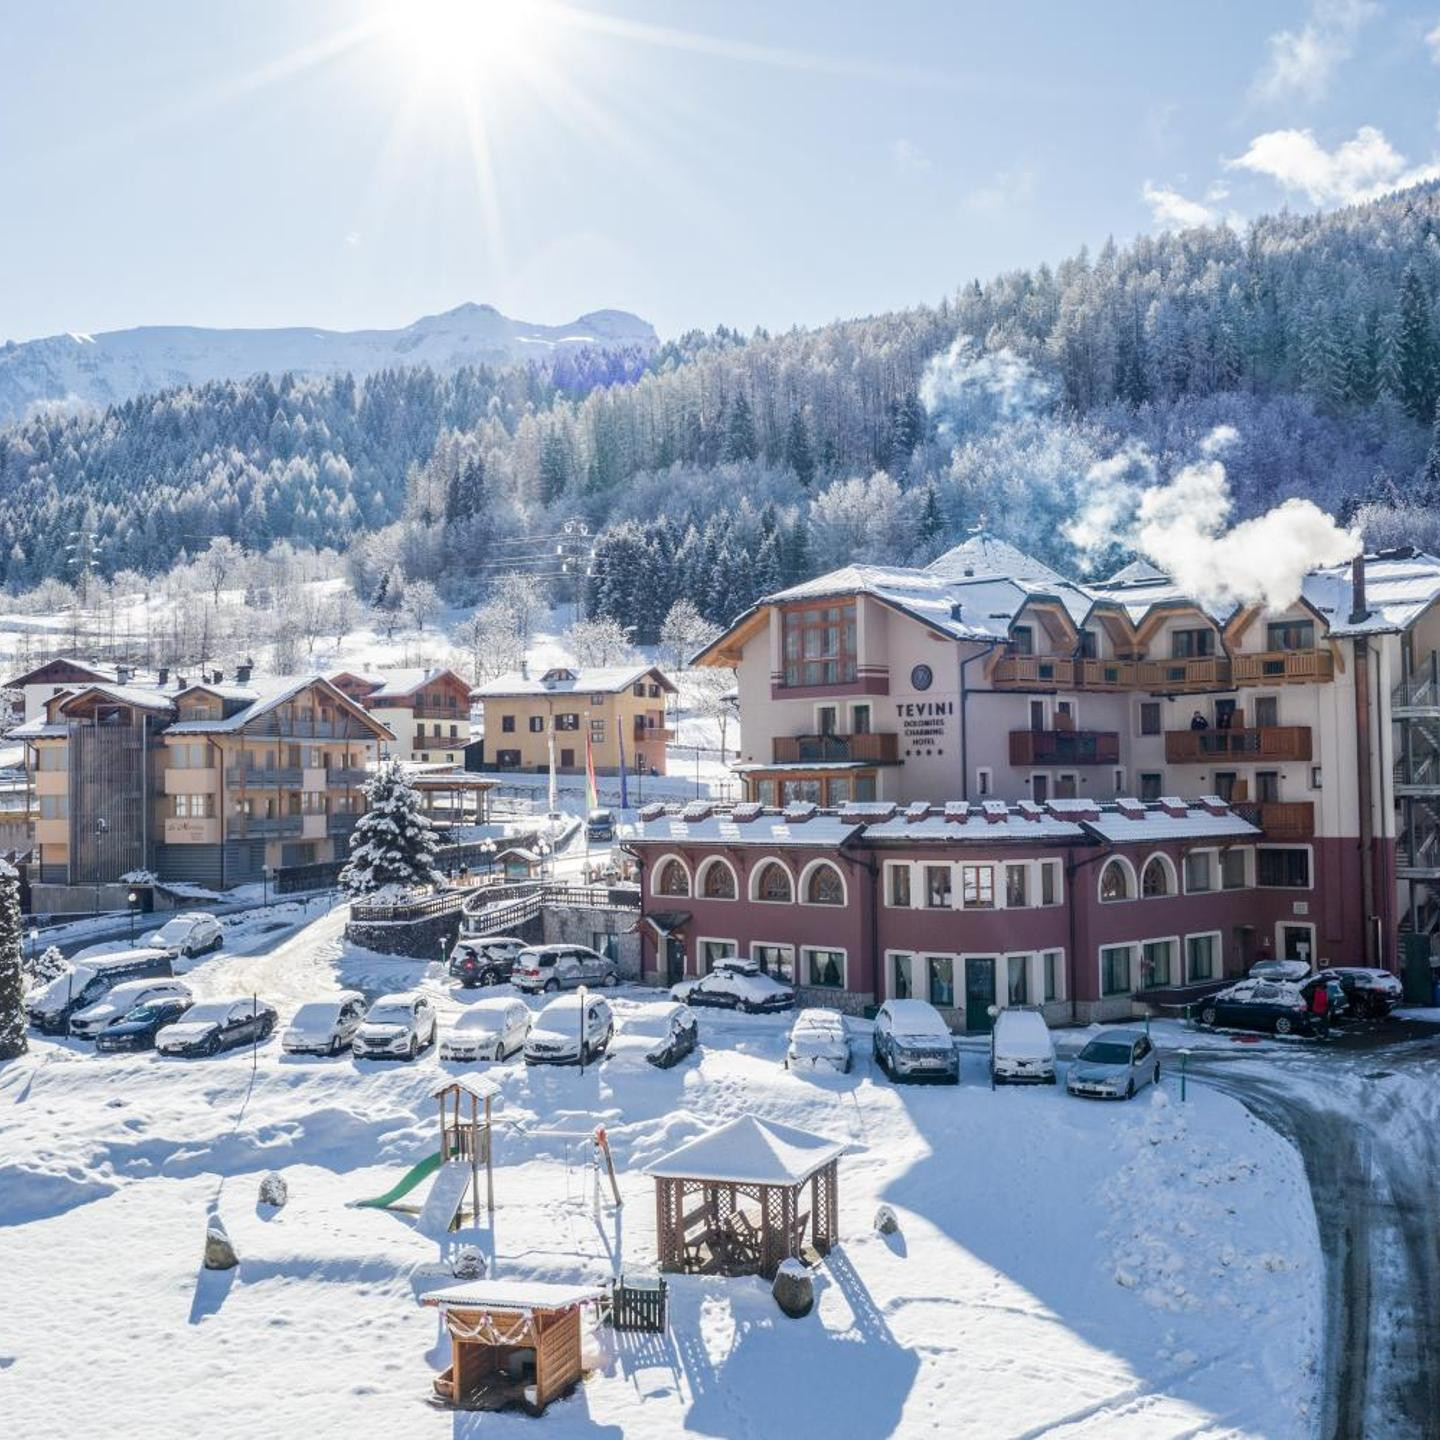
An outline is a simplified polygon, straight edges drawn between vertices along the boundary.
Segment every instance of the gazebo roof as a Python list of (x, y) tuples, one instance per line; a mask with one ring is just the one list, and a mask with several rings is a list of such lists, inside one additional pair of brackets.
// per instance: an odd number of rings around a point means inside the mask
[(491, 1099), (500, 1095), (503, 1089), (497, 1081), (486, 1075), (463, 1073), (447, 1076), (433, 1087), (431, 1093), (432, 1099), (450, 1091), (458, 1089), (480, 1100)]
[(790, 1126), (743, 1116), (691, 1140), (647, 1168), (646, 1174), (658, 1179), (683, 1179), (777, 1186), (799, 1186), (842, 1154), (847, 1145)]

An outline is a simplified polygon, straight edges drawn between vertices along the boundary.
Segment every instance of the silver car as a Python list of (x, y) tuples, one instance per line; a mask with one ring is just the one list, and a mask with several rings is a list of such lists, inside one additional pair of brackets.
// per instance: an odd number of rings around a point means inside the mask
[(1069, 1067), (1065, 1087), (1070, 1094), (1095, 1098), (1130, 1099), (1144, 1083), (1158, 1084), (1160, 1077), (1159, 1057), (1151, 1041), (1142, 1031), (1127, 1029), (1106, 1029), (1092, 1038)]

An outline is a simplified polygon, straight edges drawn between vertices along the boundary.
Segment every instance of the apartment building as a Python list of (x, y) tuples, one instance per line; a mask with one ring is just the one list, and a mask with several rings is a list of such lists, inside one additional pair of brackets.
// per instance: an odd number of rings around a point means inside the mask
[(508, 674), (479, 687), (474, 693), (483, 706), (486, 768), (542, 772), (549, 769), (552, 734), (557, 771), (577, 774), (585, 769), (587, 735), (597, 774), (619, 774), (622, 752), (627, 769), (662, 775), (666, 773), (666, 743), (673, 737), (665, 722), (665, 701), (677, 688), (658, 668), (651, 666), (552, 668), (534, 679), (525, 673)]
[[(178, 677), (165, 686), (93, 684), (51, 696), (39, 717), (11, 732), (23, 745), (35, 812), (35, 881), (40, 888), (96, 890), (119, 883), (123, 875), (144, 868), (166, 879), (223, 887), (259, 879), (265, 869), (345, 857), (350, 833), (363, 809), (367, 770), (394, 736), (382, 723), (320, 676), (239, 683), (214, 675), (197, 683)], [(65, 894), (37, 894), (36, 908), (67, 908)]]
[(376, 674), (345, 672), (329, 677), (336, 688), (363, 706), (394, 734), (395, 739), (387, 753), (409, 763), (448, 765), (463, 764), (465, 747), (471, 740), (471, 688), (455, 671), (445, 668), (385, 670)]
[(743, 615), (696, 660), (734, 668), (742, 720), (740, 773), (749, 800), (766, 805), (937, 801), (1020, 802), (1221, 797), (1262, 832), (1255, 860), (1261, 874), (1304, 878), (1308, 890), (1279, 944), (1336, 961), (1395, 960), (1397, 930), (1433, 931), (1440, 920), (1440, 604), (1440, 559), (1406, 549), (1306, 576), (1301, 595), (1282, 612), (1209, 606), (1145, 564), (1132, 565), (1102, 584), (1079, 585), (982, 534), (919, 570), (851, 566), (768, 597)]

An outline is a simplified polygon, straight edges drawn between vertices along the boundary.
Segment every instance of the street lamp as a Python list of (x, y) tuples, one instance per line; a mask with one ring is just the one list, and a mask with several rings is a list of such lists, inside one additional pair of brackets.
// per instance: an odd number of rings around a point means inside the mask
[(271, 867), (265, 864), (262, 868), (262, 893), (264, 906), (268, 908), (270, 903), (269, 896), (269, 883), (271, 876)]
[(135, 939), (135, 921), (136, 907), (139, 897), (137, 892), (132, 889), (127, 896), (127, 903), (129, 907), (129, 925), (130, 941), (133, 949)]
[(587, 987), (583, 984), (578, 987), (577, 994), (579, 1002), (579, 1062), (580, 1076), (584, 1075), (586, 1056), (586, 1028), (585, 1024), (587, 996)]
[(108, 821), (102, 817), (97, 817), (94, 828), (95, 837), (94, 860), (94, 873), (95, 901), (94, 912), (97, 916), (100, 912), (100, 890), (101, 886), (100, 869), (100, 838), (108, 833)]

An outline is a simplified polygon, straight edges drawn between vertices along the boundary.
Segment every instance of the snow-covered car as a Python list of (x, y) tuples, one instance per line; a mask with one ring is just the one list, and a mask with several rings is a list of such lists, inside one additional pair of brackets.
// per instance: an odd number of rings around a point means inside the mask
[(154, 1038), (157, 1052), (167, 1055), (213, 1055), (224, 1049), (263, 1042), (270, 1036), (279, 1018), (274, 1008), (250, 997), (206, 1001), (194, 1005), (175, 1022), (160, 1029)]
[(144, 937), (144, 945), (163, 950), (177, 956), (192, 957), (219, 950), (223, 945), (222, 928), (215, 916), (206, 912), (181, 912), (174, 915), (159, 929)]
[(1248, 974), (1249, 978), (1277, 981), (1302, 981), (1312, 973), (1310, 964), (1306, 961), (1295, 959), (1265, 959), (1257, 962), (1251, 966)]
[(525, 941), (509, 936), (477, 936), (461, 935), (452, 949), (447, 967), (449, 975), (467, 988), (508, 983), (519, 957), (526, 948)]
[(1095, 1098), (1129, 1099), (1145, 1083), (1158, 1084), (1160, 1077), (1159, 1056), (1151, 1041), (1142, 1031), (1119, 1028), (1105, 1029), (1091, 1038), (1067, 1070), (1066, 1089), (1072, 1095)]
[(586, 842), (607, 843), (614, 840), (614, 816), (612, 811), (606, 808), (596, 808), (589, 811), (586, 822)]
[(731, 959), (718, 964), (710, 974), (694, 979), (680, 981), (670, 987), (671, 998), (691, 1005), (737, 1009), (745, 1013), (778, 1011), (792, 1007), (795, 1002), (795, 989), (765, 974), (756, 961)]
[(343, 990), (331, 997), (302, 1005), (281, 1035), (282, 1051), (293, 1054), (336, 1055), (351, 1043), (355, 1032), (365, 1017), (366, 1001), (363, 993), (353, 990)]
[(1271, 1032), (1280, 1035), (1313, 1035), (1326, 1029), (1325, 1019), (1315, 1013), (1304, 988), (1292, 982), (1247, 979), (1225, 988), (1195, 1003), (1190, 1014), (1203, 1026)]
[(101, 1000), (75, 1012), (69, 1020), (69, 1033), (76, 1038), (93, 1039), (102, 1031), (122, 1019), (138, 1006), (163, 997), (192, 998), (189, 988), (179, 980), (158, 978), (126, 981), (110, 989)]
[(1403, 997), (1403, 987), (1398, 977), (1385, 970), (1362, 967), (1330, 967), (1318, 973), (1317, 978), (1337, 981), (1340, 986), (1351, 1010), (1356, 1016), (1375, 1018), (1385, 1016), (1400, 1003)]
[(483, 999), (465, 1008), (441, 1038), (439, 1052), (440, 1060), (500, 1061), (522, 1049), (531, 1025), (531, 1014), (524, 1002), (512, 996)]
[(525, 947), (516, 962), (511, 981), (519, 988), (532, 993), (552, 992), (587, 985), (615, 986), (619, 979), (616, 962), (585, 946), (557, 944)]
[(524, 1058), (527, 1065), (587, 1063), (606, 1052), (614, 1032), (613, 1014), (608, 1001), (595, 994), (580, 995), (571, 993), (552, 1000), (535, 1016), (524, 1045)]
[(659, 1068), (668, 1068), (695, 1050), (698, 1044), (698, 1019), (688, 1006), (674, 1001), (662, 1001), (642, 1005), (624, 1017), (619, 1033), (626, 1039), (637, 1038), (646, 1045), (645, 1060)]
[(959, 1083), (959, 1057), (953, 1036), (937, 1010), (926, 1002), (914, 999), (892, 999), (882, 1004), (875, 1018), (872, 1040), (874, 1059), (894, 1082), (928, 1080), (951, 1084)]
[(788, 1069), (812, 1069), (827, 1068), (842, 1074), (851, 1070), (852, 1058), (848, 1024), (843, 1014), (835, 1010), (817, 1007), (800, 1010), (790, 1030), (785, 1064)]
[(173, 977), (172, 957), (166, 952), (147, 947), (90, 957), (70, 965), (56, 978), (30, 992), (26, 998), (27, 1015), (31, 1023), (46, 1034), (62, 1034), (67, 1030), (70, 1017), (77, 1011), (96, 1003), (115, 986), (136, 979)]
[(1051, 1033), (1041, 1012), (1032, 1008), (1014, 1006), (1001, 1009), (991, 1030), (990, 1063), (992, 1080), (996, 1083), (1056, 1083), (1055, 1052)]
[(156, 1036), (161, 1029), (178, 1021), (194, 1004), (188, 996), (170, 996), (153, 1000), (136, 1007), (118, 1021), (100, 1032), (95, 1039), (95, 1050), (108, 1053), (141, 1051), (154, 1048)]
[(352, 1037), (352, 1054), (356, 1057), (378, 1057), (413, 1059), (437, 1038), (437, 1019), (433, 1004), (427, 996), (413, 993), (397, 993), (380, 997), (372, 1005)]

